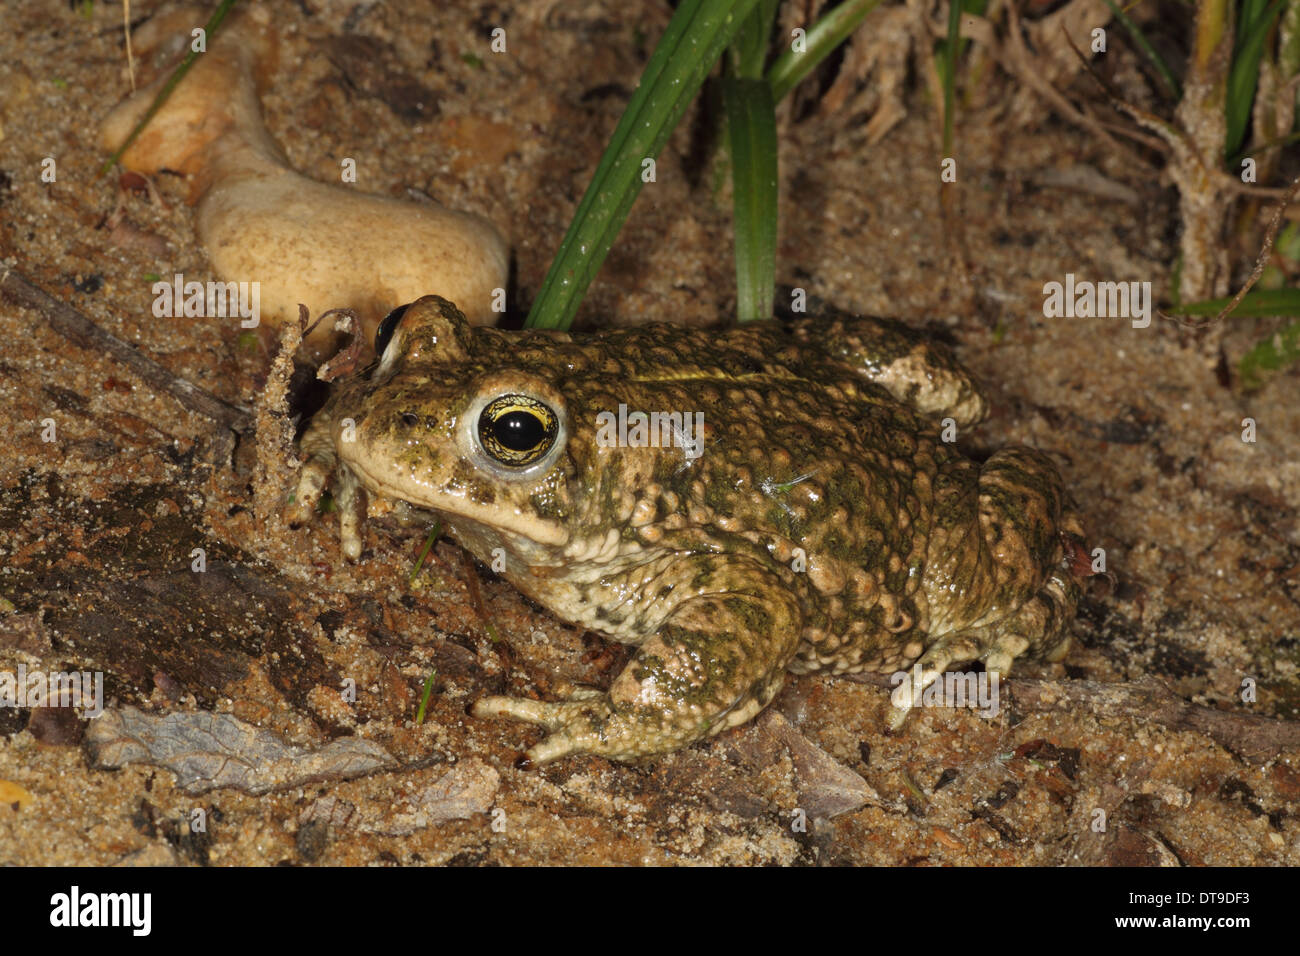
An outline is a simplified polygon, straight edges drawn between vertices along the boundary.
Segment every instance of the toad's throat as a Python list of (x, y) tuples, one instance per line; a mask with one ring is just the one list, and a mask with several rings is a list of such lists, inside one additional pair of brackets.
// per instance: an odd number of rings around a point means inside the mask
[(488, 552), (497, 547), (547, 564), (546, 555), (556, 552), (569, 542), (569, 533), (564, 527), (518, 508), (505, 511), (498, 505), (479, 502), (464, 494), (444, 491), (434, 487), (422, 487), (416, 495), (408, 484), (399, 484), (382, 472), (367, 468), (364, 462), (349, 460), (345, 463), (371, 494), (407, 502), (415, 507), (431, 511), (451, 527), (464, 530), (456, 536), (482, 559), (468, 539), (488, 544)]

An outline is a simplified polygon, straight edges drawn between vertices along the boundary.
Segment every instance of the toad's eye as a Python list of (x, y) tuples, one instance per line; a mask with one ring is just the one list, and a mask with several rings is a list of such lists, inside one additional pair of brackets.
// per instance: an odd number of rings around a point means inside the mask
[(382, 321), (377, 328), (375, 340), (375, 354), (382, 357), (393, 335), (410, 304), (393, 309)]
[(559, 428), (559, 419), (555, 412), (543, 402), (525, 395), (504, 395), (490, 402), (481, 412), (478, 422), (478, 433), (481, 446), (487, 454), (501, 464), (512, 466), (528, 466), (544, 456), (555, 443)]

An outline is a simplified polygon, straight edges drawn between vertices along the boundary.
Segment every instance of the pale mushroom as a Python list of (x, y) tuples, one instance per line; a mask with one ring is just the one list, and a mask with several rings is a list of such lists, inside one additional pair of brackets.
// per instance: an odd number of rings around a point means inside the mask
[[(356, 186), (318, 182), (293, 170), (263, 122), (258, 93), (276, 56), (276, 39), (266, 10), (255, 7), (230, 16), (161, 109), (121, 159), (124, 167), (148, 175), (167, 169), (193, 176), (191, 201), (197, 201), (197, 233), (217, 277), (227, 282), (260, 282), (260, 321), (273, 326), (298, 316), (298, 303), (305, 303), (314, 315), (329, 308), (351, 307), (359, 312), (367, 338), (387, 311), (432, 292), (453, 301), (476, 324), (493, 324), (507, 283), (508, 249), (504, 239), (488, 220), (429, 202), (406, 201), (363, 193)], [(170, 73), (168, 69), (153, 83), (127, 98), (101, 123), (100, 143), (111, 152), (123, 143)], [(204, 13), (186, 8), (153, 18), (135, 33), (135, 49), (146, 53), (169, 40), (189, 43), (192, 28), (204, 25)], [(318, 347), (329, 337), (329, 329), (319, 329), (312, 338)]]

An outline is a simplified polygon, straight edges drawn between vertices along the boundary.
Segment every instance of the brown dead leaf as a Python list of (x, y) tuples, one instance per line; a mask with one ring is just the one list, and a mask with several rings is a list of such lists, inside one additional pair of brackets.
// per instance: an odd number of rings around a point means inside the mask
[(795, 769), (796, 785), (801, 807), (810, 817), (826, 819), (851, 811), (868, 804), (883, 806), (883, 802), (874, 789), (857, 773), (840, 763), (794, 728), (779, 712), (769, 710), (757, 725), (759, 731), (784, 745), (789, 751)]

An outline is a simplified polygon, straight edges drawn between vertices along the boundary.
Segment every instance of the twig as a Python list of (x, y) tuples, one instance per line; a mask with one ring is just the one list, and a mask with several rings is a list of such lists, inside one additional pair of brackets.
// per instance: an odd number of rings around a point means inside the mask
[(131, 35), (130, 10), (130, 0), (123, 0), (123, 25), (125, 40), (125, 45), (130, 83), (132, 92), (136, 91), (136, 80)]
[(1159, 149), (1176, 149), (1180, 142), (1191, 149), (1190, 137), (1183, 131), (1155, 114), (1129, 103), (1095, 70), (1068, 33), (1064, 33), (1065, 39), (1089, 76), (1096, 84), (1112, 105), (1119, 111), (1128, 115), (1141, 126), (1156, 134), (1160, 140), (1148, 140), (1150, 146)]
[[(1013, 4), (1007, 4), (1008, 21), (1007, 42), (1001, 49), (1001, 53), (1012, 62), (1014, 74), (1031, 89), (1055, 107), (1068, 119), (1092, 131), (1114, 150), (1133, 157), (1134, 153), (1117, 142), (1095, 117), (1073, 105), (1068, 98), (1042, 77), (1021, 33), (1019, 16)], [(1162, 142), (1132, 130), (1119, 130), (1125, 135), (1154, 149), (1164, 148)]]
[[(999, 685), (1021, 710), (1035, 712), (1084, 709), (1100, 717), (1130, 717), (1152, 721), (1175, 731), (1191, 731), (1204, 734), (1235, 754), (1253, 763), (1263, 764), (1283, 751), (1300, 752), (1300, 722), (1280, 720), (1262, 716), (1215, 709), (1187, 702), (1152, 677), (1138, 682), (1047, 681), (1018, 678), (1002, 678)], [(887, 688), (894, 686), (887, 674), (842, 675), (847, 680)]]
[(82, 347), (103, 353), (126, 366), (149, 385), (173, 396), (185, 407), (241, 434), (251, 434), (253, 427), (252, 413), (245, 407), (228, 403), (193, 384), (174, 375), (133, 346), (104, 331), (71, 305), (54, 298), (28, 280), (15, 270), (4, 268), (0, 270), (0, 292), (19, 305), (40, 313), (54, 330)]
[(1207, 322), (1199, 323), (1180, 317), (1179, 321), (1186, 325), (1195, 327), (1199, 325), (1212, 325), (1220, 321), (1236, 309), (1249, 291), (1261, 277), (1268, 262), (1273, 245), (1288, 206), (1293, 201), (1300, 186), (1299, 176), (1286, 191), (1286, 192), (1266, 230), (1261, 249), (1251, 274), (1240, 289), (1218, 314)]
[[(1155, 114), (1128, 103), (1096, 72), (1071, 38), (1067, 35), (1069, 43), (1084, 69), (1095, 82), (1116, 110), (1129, 115), (1142, 126), (1160, 134), (1160, 139), (1150, 137), (1133, 130), (1111, 124), (1101, 124), (1120, 133), (1161, 151), (1176, 147), (1175, 139), (1180, 137), (1185, 141), (1189, 140), (1186, 134)], [(1253, 197), (1278, 198), (1291, 195), (1291, 190), (1286, 187), (1269, 187), (1244, 183), (1222, 171), (1213, 171), (1218, 183), (1226, 189)]]

